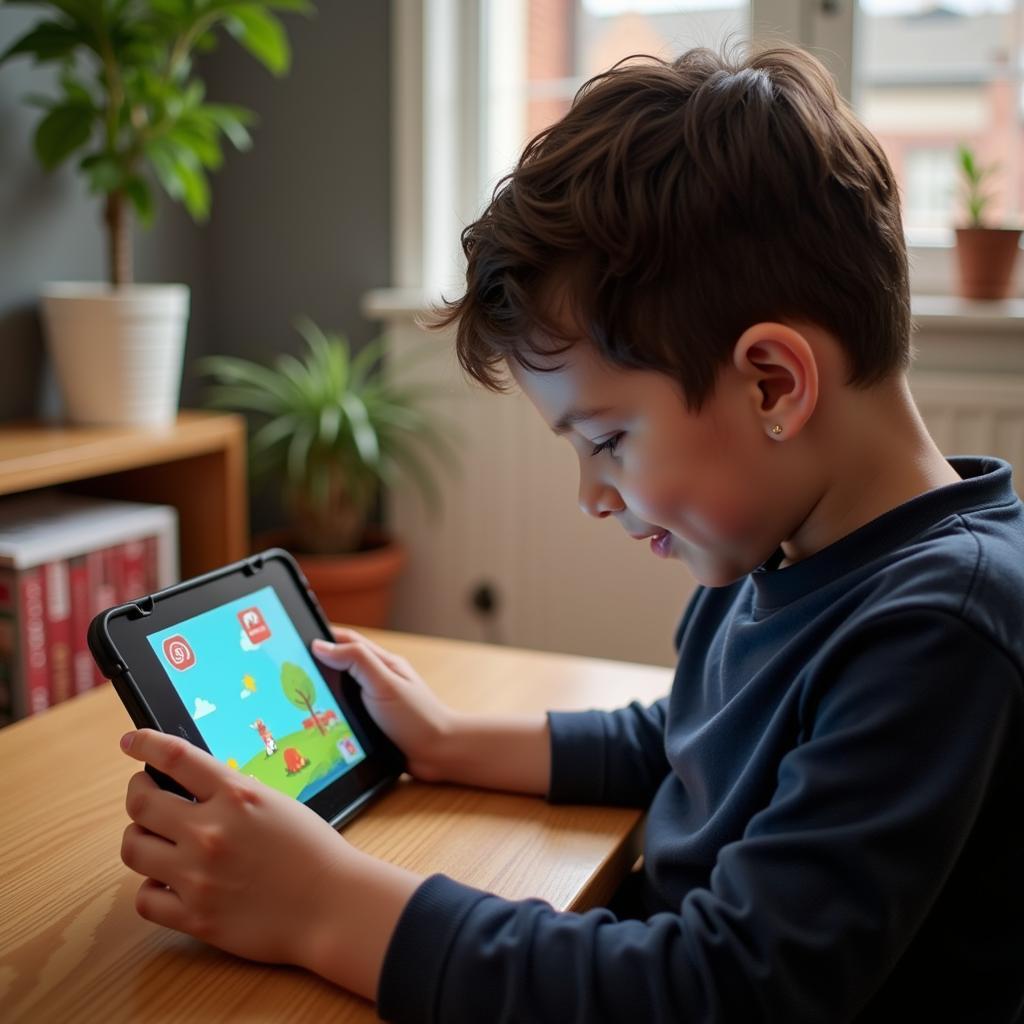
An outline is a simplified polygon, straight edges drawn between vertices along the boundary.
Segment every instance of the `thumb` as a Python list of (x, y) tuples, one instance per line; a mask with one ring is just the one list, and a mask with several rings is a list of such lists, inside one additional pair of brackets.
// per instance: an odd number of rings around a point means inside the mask
[(312, 650), (316, 657), (325, 664), (333, 668), (348, 672), (366, 692), (377, 697), (385, 697), (393, 695), (395, 687), (395, 675), (375, 652), (364, 643), (354, 642), (331, 643), (318, 638), (313, 641)]
[(149, 728), (144, 728), (137, 731), (126, 733), (120, 740), (121, 749), (132, 758), (144, 762), (183, 786), (201, 802), (211, 798), (223, 782), (225, 768), (210, 754), (181, 737), (163, 733)]
[(319, 638), (312, 640), (311, 651), (317, 659), (330, 667), (340, 669), (347, 669), (353, 660), (352, 648), (356, 645), (352, 643), (342, 643), (332, 642)]
[(312, 651), (319, 660), (331, 665), (335, 649), (338, 645), (316, 637), (312, 642), (311, 647)]

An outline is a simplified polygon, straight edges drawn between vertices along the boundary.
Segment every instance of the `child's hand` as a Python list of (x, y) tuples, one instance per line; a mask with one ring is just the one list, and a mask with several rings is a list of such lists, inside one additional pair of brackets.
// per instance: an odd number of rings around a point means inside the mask
[(440, 701), (405, 659), (388, 651), (353, 629), (334, 627), (336, 644), (315, 640), (312, 646), (314, 655), (327, 665), (349, 672), (361, 687), (363, 702), (377, 724), (405, 755), (409, 773), (423, 780), (435, 781), (443, 777), (443, 769), (438, 759), (445, 738), (451, 733), (455, 719), (454, 713)]
[(136, 910), (145, 919), (189, 934), (229, 952), (255, 960), (309, 966), (314, 958), (313, 941), (339, 926), (337, 921), (324, 920), (332, 906), (324, 894), (351, 889), (353, 860), (362, 857), (329, 824), (303, 804), (223, 764), (209, 754), (181, 738), (146, 729), (126, 735), (121, 744), (128, 754), (171, 776), (197, 797), (195, 803), (163, 790), (143, 771), (130, 778), (125, 807), (133, 822), (124, 831), (120, 857), (128, 867), (146, 877), (136, 896)]

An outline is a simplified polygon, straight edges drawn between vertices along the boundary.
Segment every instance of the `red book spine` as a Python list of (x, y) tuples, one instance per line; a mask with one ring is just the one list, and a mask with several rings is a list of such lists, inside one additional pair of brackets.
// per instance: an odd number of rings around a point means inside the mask
[(17, 643), (18, 629), (18, 595), (16, 575), (13, 569), (3, 568), (0, 572), (0, 726), (7, 724), (14, 719), (15, 708), (13, 702), (14, 692), (18, 675), (18, 647)]
[[(90, 552), (85, 556), (87, 571), (88, 590), (90, 597), (90, 619), (101, 611), (115, 604), (114, 589), (112, 583), (107, 580), (106, 571), (106, 558), (103, 550)], [(93, 684), (97, 686), (105, 682), (105, 677), (97, 666), (93, 663)]]
[(87, 644), (87, 632), (92, 616), (92, 605), (89, 584), (88, 564), (86, 556), (78, 556), (70, 561), (69, 570), (71, 597), (71, 649), (73, 692), (78, 694), (90, 689), (94, 682), (94, 663)]
[(145, 594), (151, 594), (160, 589), (161, 585), (159, 573), (159, 560), (158, 537), (150, 536), (143, 539), (144, 551), (145, 583)]
[(24, 652), (23, 661), (27, 699), (24, 704), (27, 715), (45, 710), (49, 705), (49, 687), (45, 621), (45, 584), (42, 570), (38, 566), (20, 571), (19, 578), (20, 603), (22, 612), (20, 641)]
[(123, 580), (124, 592), (118, 600), (125, 601), (135, 600), (148, 594), (151, 590), (147, 587), (146, 572), (146, 556), (145, 545), (142, 539), (124, 542), (120, 547), (123, 570)]
[(103, 549), (105, 577), (111, 587), (112, 596), (110, 604), (119, 604), (126, 600), (125, 573), (123, 546), (119, 544)]
[(63, 560), (47, 563), (43, 568), (45, 583), (45, 630), (49, 668), (50, 700), (51, 705), (59, 703), (72, 695), (71, 629), (71, 599), (68, 563)]

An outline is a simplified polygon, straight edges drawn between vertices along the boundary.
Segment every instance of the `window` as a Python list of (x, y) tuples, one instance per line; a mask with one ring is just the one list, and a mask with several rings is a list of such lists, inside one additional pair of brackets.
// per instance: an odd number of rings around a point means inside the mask
[(988, 214), (994, 223), (1019, 218), (1024, 205), (1024, 169), (1022, 165), (1022, 32), (1024, 1), (1012, 0), (862, 0), (855, 49), (854, 98), (858, 113), (884, 146), (903, 190), (905, 231), (909, 245), (952, 244), (952, 227), (962, 218), (956, 150), (961, 141), (973, 147), (981, 163), (999, 165), (989, 185), (993, 198)]
[(485, 0), (483, 44), (485, 76), (483, 83), (482, 130), (484, 140), (483, 187), (488, 194), (499, 177), (512, 167), (524, 143), (567, 111), (577, 90), (586, 80), (626, 57), (643, 54), (669, 59), (688, 48), (700, 45), (716, 48), (731, 39), (749, 39), (750, 9), (748, 0)]
[(801, 43), (822, 59), (889, 155), (902, 191), (907, 240), (912, 249), (912, 291), (947, 293), (954, 278), (951, 229), (960, 216), (956, 147), (961, 140), (975, 147), (981, 162), (999, 164), (991, 183), (993, 220), (1020, 218), (1024, 212), (1024, 0), (394, 0), (396, 84), (396, 285), (436, 293), (461, 280), (458, 232), (482, 207), (498, 178), (511, 168), (524, 142), (565, 110), (577, 89), (589, 76), (638, 51), (668, 57), (694, 45), (718, 46), (728, 39), (782, 37)]
[(906, 149), (903, 154), (903, 166), (904, 218), (908, 234), (913, 233), (919, 240), (942, 242), (948, 237), (950, 220), (957, 190), (957, 163), (953, 147)]

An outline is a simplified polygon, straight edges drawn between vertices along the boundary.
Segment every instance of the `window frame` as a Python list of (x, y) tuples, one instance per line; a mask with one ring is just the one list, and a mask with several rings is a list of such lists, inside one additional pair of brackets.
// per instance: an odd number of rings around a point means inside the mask
[[(462, 227), (476, 217), (481, 197), (480, 169), (486, 165), (484, 139), (479, 116), (483, 87), (481, 53), (487, 0), (391, 0), (393, 171), (392, 291), (433, 297), (459, 291), (463, 267), (459, 238)], [(751, 32), (753, 39), (786, 38), (810, 49), (827, 65), (843, 95), (855, 102), (853, 73), (859, 8), (855, 0), (751, 0)], [(912, 294), (926, 296), (955, 294), (955, 248), (951, 244), (909, 246)], [(1013, 297), (1024, 296), (1024, 259), (1019, 259)]]

